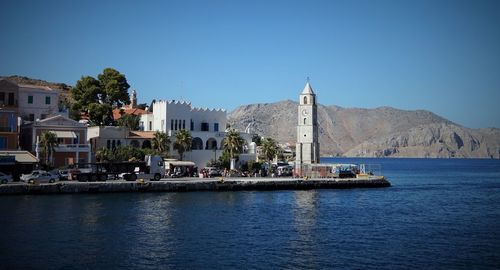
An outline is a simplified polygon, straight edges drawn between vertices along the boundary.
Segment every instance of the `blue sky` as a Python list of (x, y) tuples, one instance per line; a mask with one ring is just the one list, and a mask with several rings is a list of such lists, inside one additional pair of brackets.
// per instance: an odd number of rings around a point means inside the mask
[(113, 67), (125, 74), (131, 87), (138, 90), (139, 102), (149, 102), (153, 99), (183, 99), (191, 101), (194, 106), (232, 110), (238, 106), (253, 103), (268, 103), (288, 99), (297, 100), (308, 76), (321, 104), (347, 107), (370, 108), (389, 106), (407, 110), (419, 109), (429, 110), (464, 126), (475, 128), (500, 126), (500, 1), (452, 1), (366, 0), (338, 1), (127, 1), (8, 1), (2, 1), (2, 39), (0, 43), (0, 75), (20, 75), (73, 85), (83, 75), (95, 76), (107, 67)]

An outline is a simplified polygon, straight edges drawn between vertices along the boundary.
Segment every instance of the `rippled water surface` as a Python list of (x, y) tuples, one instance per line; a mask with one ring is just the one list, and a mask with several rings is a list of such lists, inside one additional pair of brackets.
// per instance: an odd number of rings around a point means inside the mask
[(391, 188), (371, 189), (253, 192), (226, 192), (91, 194), (37, 196), (0, 196), (0, 269), (115, 269), (119, 268), (140, 269), (216, 269), (239, 268), (266, 269), (317, 269), (330, 268), (355, 269), (500, 269), (500, 160), (380, 159), (323, 159), (323, 162), (361, 162), (382, 164), (382, 172), (393, 184)]

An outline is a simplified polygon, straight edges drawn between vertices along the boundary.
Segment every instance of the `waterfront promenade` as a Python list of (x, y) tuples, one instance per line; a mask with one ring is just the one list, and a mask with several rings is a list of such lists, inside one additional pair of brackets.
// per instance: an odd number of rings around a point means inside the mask
[(54, 183), (29, 184), (19, 183), (0, 185), (0, 195), (44, 194), (98, 193), (127, 192), (179, 192), (202, 191), (216, 191), (285, 190), (331, 189), (362, 188), (370, 188), (389, 187), (391, 183), (382, 176), (371, 176), (363, 178), (341, 178), (306, 179), (300, 178), (170, 178), (159, 181), (144, 181), (140, 179), (136, 181), (110, 180), (105, 182), (88, 182), (62, 181)]

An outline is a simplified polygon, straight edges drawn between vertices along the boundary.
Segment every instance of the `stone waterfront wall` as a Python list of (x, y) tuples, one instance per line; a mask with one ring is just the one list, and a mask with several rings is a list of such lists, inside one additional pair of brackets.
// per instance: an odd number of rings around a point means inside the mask
[(207, 180), (183, 180), (150, 182), (150, 181), (143, 182), (139, 181), (135, 182), (114, 181), (102, 182), (61, 182), (50, 184), (16, 184), (0, 185), (0, 195), (33, 194), (57, 194), (80, 193), (101, 193), (124, 192), (178, 192), (201, 191), (227, 191), (260, 190), (264, 191), (277, 190), (297, 190), (320, 189), (372, 188), (383, 187), (390, 187), (390, 182), (381, 177), (367, 179), (313, 179), (305, 180), (301, 179), (243, 180), (226, 179), (224, 180), (213, 179)]

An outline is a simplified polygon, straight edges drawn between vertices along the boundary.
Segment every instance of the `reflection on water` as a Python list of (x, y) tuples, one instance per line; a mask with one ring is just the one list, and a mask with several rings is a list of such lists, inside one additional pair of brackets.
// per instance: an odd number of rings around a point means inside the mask
[(386, 174), (394, 185), (389, 189), (371, 189), (253, 192), (197, 192), (175, 193), (85, 194), (53, 196), (0, 196), (0, 269), (232, 269), (236, 268), (259, 269), (320, 269), (329, 268), (354, 269), (498, 269), (500, 242), (498, 230), (500, 195), (500, 163), (496, 160), (424, 160), (380, 159)]
[(168, 258), (175, 255), (175, 249), (169, 247), (177, 245), (175, 240), (170, 233), (173, 225), (172, 218), (172, 212), (176, 211), (175, 207), (172, 207), (172, 200), (175, 194), (158, 194), (155, 196), (143, 195), (136, 203), (131, 211), (131, 216), (129, 221), (129, 226), (131, 231), (129, 235), (131, 238), (127, 241), (136, 243), (136, 248), (130, 249), (126, 249), (126, 256), (133, 258), (137, 258), (136, 267), (143, 268), (149, 265), (154, 265), (159, 261), (168, 260)]
[(99, 218), (102, 218), (101, 213), (102, 209), (102, 203), (98, 200), (90, 198), (89, 200), (82, 204), (80, 223), (82, 229), (88, 232), (92, 232), (96, 230), (98, 224)]
[(300, 256), (296, 256), (292, 257), (291, 264), (301, 268), (306, 267), (311, 267), (310, 263), (314, 263), (310, 259), (315, 257), (315, 240), (317, 236), (315, 234), (315, 228), (317, 223), (318, 205), (318, 193), (314, 190), (309, 190), (305, 191), (295, 191), (293, 194), (294, 207), (291, 209), (293, 217), (293, 227), (295, 231), (295, 236), (290, 242), (290, 248), (293, 250), (300, 251)]
[(293, 212), (294, 216), (294, 223), (295, 227), (298, 231), (304, 233), (298, 233), (301, 235), (305, 235), (310, 234), (310, 229), (315, 226), (318, 207), (317, 208), (318, 200), (318, 192), (315, 190), (309, 190), (305, 191), (294, 191), (294, 199), (295, 207)]

